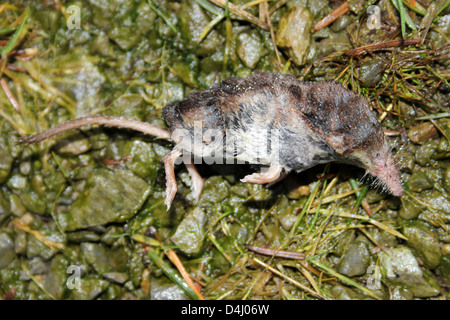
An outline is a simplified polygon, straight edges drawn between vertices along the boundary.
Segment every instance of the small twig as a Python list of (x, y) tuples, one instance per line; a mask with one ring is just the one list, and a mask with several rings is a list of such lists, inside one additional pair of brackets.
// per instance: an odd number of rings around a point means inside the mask
[(437, 10), (436, 11), (436, 7), (434, 3), (432, 3), (428, 8), (425, 16), (422, 20), (421, 25), (420, 23), (421, 35), (421, 41), (420, 45), (424, 43), (432, 23)]
[(20, 106), (16, 98), (15, 98), (8, 85), (4, 78), (1, 78), (0, 80), (0, 84), (6, 95), (8, 99), (11, 103), (15, 110), (20, 113)]
[(138, 241), (144, 248), (147, 252), (152, 261), (163, 271), (166, 276), (179, 286), (184, 292), (194, 299), (204, 300), (203, 296), (200, 294), (199, 289), (192, 281), (190, 276), (185, 269), (183, 265), (176, 254), (171, 248), (167, 248), (163, 250), (166, 255), (172, 263), (176, 266), (182, 277), (178, 274), (157, 254), (156, 250), (152, 250), (151, 247), (163, 247), (159, 237), (155, 231), (154, 235), (156, 239), (146, 237), (146, 236), (135, 234), (131, 236), (133, 240)]
[(205, 300), (200, 291), (198, 286), (193, 283), (191, 277), (184, 267), (184, 266), (181, 261), (178, 257), (173, 249), (167, 249), (169, 250), (164, 250), (165, 253), (169, 259), (176, 267), (179, 271), (183, 278), (189, 286), (195, 293), (199, 299), (200, 300)]
[(260, 254), (274, 257), (290, 259), (299, 260), (304, 260), (306, 256), (305, 255), (304, 253), (290, 251), (282, 250), (276, 250), (268, 248), (258, 247), (254, 246), (246, 245), (246, 248), (252, 251)]
[(329, 14), (316, 23), (311, 32), (313, 33), (318, 31), (326, 27), (343, 15), (349, 11), (349, 5), (348, 1), (344, 2), (344, 3)]
[(385, 112), (384, 110), (383, 112), (378, 119), (378, 122), (381, 123), (385, 118), (388, 114), (388, 112), (392, 110), (393, 106), (393, 105), (391, 102), (386, 108)]
[[(185, 270), (184, 266), (173, 249), (169, 248), (170, 249), (165, 249), (164, 252), (169, 259), (176, 267), (180, 273), (184, 280), (191, 289), (197, 296), (199, 300), (205, 300), (205, 299), (202, 295), (198, 286), (193, 283), (190, 274)], [(160, 243), (162, 241), (161, 240), (159, 236), (155, 231), (154, 236)]]
[(185, 282), (181, 276), (177, 273), (155, 252), (149, 247), (145, 247), (149, 257), (158, 268), (163, 271), (166, 276), (175, 283), (187, 294), (193, 299), (198, 299), (198, 297), (191, 287)]
[(7, 64), (6, 67), (10, 70), (23, 73), (28, 73), (27, 69), (24, 68), (16, 65), (14, 64)]
[(269, 11), (269, 15), (272, 15), (273, 13), (287, 2), (287, 0), (279, 0), (276, 4), (272, 6), (272, 7)]
[(373, 44), (359, 47), (354, 49), (348, 50), (345, 54), (345, 55), (350, 56), (354, 56), (359, 55), (370, 50), (379, 50), (388, 48), (393, 47), (402, 47), (406, 46), (419, 44), (421, 41), (420, 39), (398, 39), (396, 40), (392, 40), (382, 43)]
[(370, 206), (367, 200), (363, 199), (365, 200), (362, 200), (361, 205), (364, 210), (365, 210), (368, 215), (368, 216), (372, 216), (373, 215), (373, 211)]

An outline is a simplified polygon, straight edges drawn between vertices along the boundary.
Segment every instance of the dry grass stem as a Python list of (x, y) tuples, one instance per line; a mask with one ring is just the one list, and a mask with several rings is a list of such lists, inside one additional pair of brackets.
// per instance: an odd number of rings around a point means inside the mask
[(269, 25), (246, 11), (241, 9), (241, 8), (225, 0), (208, 0), (211, 2), (224, 9), (225, 9), (228, 4), (228, 9), (234, 14), (239, 17), (256, 25), (265, 30), (269, 30)]

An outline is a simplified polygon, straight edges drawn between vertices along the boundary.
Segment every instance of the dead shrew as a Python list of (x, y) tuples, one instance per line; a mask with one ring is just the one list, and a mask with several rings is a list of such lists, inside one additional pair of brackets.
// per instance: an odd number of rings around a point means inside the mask
[(100, 115), (75, 119), (36, 135), (24, 137), (21, 142), (27, 144), (38, 142), (60, 133), (89, 125), (101, 125), (131, 129), (163, 139), (172, 141), (175, 145), (173, 150), (165, 156), (166, 190), (165, 204), (169, 208), (177, 191), (177, 185), (174, 170), (175, 162), (182, 157), (193, 182), (192, 187), (195, 197), (199, 198), (204, 181), (196, 170), (191, 158), (202, 159), (206, 162), (213, 160), (223, 164), (234, 161), (260, 165), (267, 168), (265, 172), (254, 173), (243, 178), (243, 182), (262, 184), (274, 182), (291, 171), (299, 172), (321, 163), (338, 162), (356, 165), (377, 178), (387, 191), (398, 197), (403, 191), (400, 177), (383, 131), (364, 97), (345, 88), (337, 82), (301, 82), (293, 76), (258, 72), (246, 78), (230, 78), (209, 89), (193, 92), (184, 100), (167, 105), (163, 110), (163, 116), (169, 127), (169, 131), (144, 122), (111, 116)]

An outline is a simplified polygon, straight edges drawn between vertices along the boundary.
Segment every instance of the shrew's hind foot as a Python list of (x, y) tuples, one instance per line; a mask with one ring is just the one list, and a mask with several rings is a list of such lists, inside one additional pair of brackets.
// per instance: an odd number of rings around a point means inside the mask
[(192, 185), (192, 191), (194, 199), (197, 201), (199, 200), (201, 193), (203, 188), (204, 180), (198, 172), (194, 164), (190, 163), (185, 165), (188, 171), (189, 176), (191, 177)]
[(167, 210), (169, 210), (175, 196), (177, 192), (177, 184), (174, 170), (174, 166), (175, 162), (178, 158), (182, 156), (182, 150), (175, 149), (170, 152), (164, 157), (164, 163), (166, 179), (166, 197), (164, 203), (167, 207)]
[(254, 173), (246, 176), (240, 181), (245, 182), (257, 184), (264, 184), (274, 182), (278, 180), (279, 179), (283, 169), (281, 166), (273, 165), (271, 165), (268, 169), (267, 171), (260, 173)]

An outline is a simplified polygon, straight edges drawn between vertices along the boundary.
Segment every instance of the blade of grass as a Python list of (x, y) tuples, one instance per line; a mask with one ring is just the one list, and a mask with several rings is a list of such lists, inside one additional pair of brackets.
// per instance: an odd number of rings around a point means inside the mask
[(208, 0), (211, 2), (215, 4), (220, 7), (225, 8), (227, 5), (231, 12), (237, 16), (241, 17), (243, 19), (256, 25), (265, 30), (268, 30), (269, 28), (268, 24), (267, 24), (251, 14), (237, 6), (231, 3), (230, 3), (226, 0)]
[[(368, 203), (364, 198), (367, 193), (370, 187), (366, 186), (364, 188), (356, 193), (357, 197), (354, 207), (354, 211), (358, 211), (357, 210), (361, 205), (363, 208), (369, 216), (373, 215), (373, 212)], [(353, 179), (350, 179), (350, 183), (353, 189), (360, 189), (359, 185), (357, 181)]]
[[(442, 210), (440, 209), (435, 207), (426, 200), (417, 197), (412, 193), (408, 191), (405, 191), (405, 195), (409, 196), (410, 198), (422, 206), (428, 209), (433, 215), (437, 220), (438, 225), (445, 230), (448, 231), (448, 229), (445, 224), (442, 217), (439, 215), (438, 211)], [(427, 211), (425, 210), (422, 212), (428, 217)], [(440, 191), (445, 192), (444, 190), (440, 190)]]
[(327, 185), (327, 181), (329, 180), (324, 180), (321, 192), (318, 203), (315, 215), (314, 214), (313, 220), (310, 226), (308, 233), (309, 234), (311, 233), (317, 221), (322, 203), (324, 195), (325, 190)]
[(387, 232), (391, 234), (404, 240), (408, 240), (406, 237), (397, 231), (389, 227), (378, 221), (368, 217), (359, 215), (350, 214), (342, 212), (334, 214), (339, 216), (344, 217), (355, 219), (366, 221)]
[[(304, 215), (309, 209), (316, 194), (320, 185), (322, 185), (322, 181), (318, 181), (315, 186), (312, 193), (311, 193), (303, 207), (301, 212), (300, 214), (297, 218), (291, 230), (289, 235), (289, 239), (292, 238), (300, 222)], [(284, 244), (283, 247), (285, 246)]]
[(231, 56), (232, 52), (233, 39), (233, 35), (232, 24), (230, 20), (230, 19), (227, 14), (227, 18), (225, 22), (226, 34), (225, 47), (224, 52), (224, 56), (222, 68), (222, 74), (225, 75), (227, 70), (228, 62)]
[(7, 45), (0, 49), (0, 53), (2, 57), (3, 58), (11, 52), (14, 48), (23, 30), (30, 13), (30, 9), (31, 8), (27, 7), (24, 12), (22, 20), (19, 26), (11, 37), (7, 44)]
[(132, 234), (131, 237), (134, 240), (138, 242), (143, 243), (149, 246), (156, 247), (162, 247), (162, 244), (157, 240), (153, 238), (147, 237), (141, 234)]
[(226, 15), (222, 14), (217, 16), (212, 20), (211, 20), (205, 28), (202, 33), (199, 37), (197, 41), (197, 44), (200, 44), (203, 40), (209, 33), (214, 27), (217, 24), (224, 18), (226, 17), (224, 16)]
[(248, 297), (255, 286), (262, 277), (264, 272), (261, 272), (259, 276), (258, 274), (258, 277), (256, 277), (250, 286), (242, 299), (243, 300), (247, 300)]
[(71, 179), (70, 177), (64, 169), (61, 164), (61, 163), (55, 153), (52, 150), (52, 153), (53, 157), (57, 164), (63, 174), (63, 175), (66, 179), (70, 181)]
[(436, 119), (450, 117), (450, 112), (446, 112), (444, 113), (440, 113), (424, 116), (422, 116), (415, 119), (417, 120), (425, 120)]
[(383, 112), (378, 119), (378, 122), (382, 123), (381, 122), (387, 117), (389, 110), (390, 112), (393, 108), (393, 104), (391, 103), (390, 103)]
[(310, 255), (314, 255), (321, 239), (321, 236), (328, 222), (333, 215), (335, 209), (338, 203), (334, 203), (327, 211), (325, 220), (323, 221), (321, 225), (315, 233), (310, 236), (311, 237), (316, 239), (311, 250)]
[(297, 281), (287, 276), (281, 272), (265, 263), (257, 258), (253, 258), (253, 262), (254, 261), (260, 265), (281, 277), (303, 290), (313, 295), (321, 298), (325, 300), (326, 298), (322, 295), (307, 287), (301, 284)]
[(6, 35), (16, 30), (18, 28), (16, 27), (10, 27), (8, 28), (0, 29), (0, 36)]
[(419, 29), (421, 30), (420, 34), (421, 42), (422, 45), (424, 43), (434, 19), (437, 9), (435, 4), (431, 3), (427, 9), (426, 14), (422, 20), (420, 24)]
[(305, 277), (309, 282), (316, 292), (320, 293), (320, 289), (309, 270), (301, 264), (297, 264), (297, 268)]
[(42, 282), (37, 279), (29, 270), (23, 262), (21, 265), (21, 266), (26, 275), (36, 284), (39, 288), (53, 300), (58, 300), (49, 292), (48, 292)]
[[(75, 117), (76, 113), (75, 108), (76, 108), (76, 104), (71, 98), (64, 94), (59, 90), (55, 87), (48, 87), (43, 83), (42, 78), (37, 70), (33, 69), (28, 69), (30, 76), (24, 74), (20, 74), (14, 73), (7, 69), (2, 70), (6, 76), (14, 81), (19, 83), (23, 85), (28, 92), (32, 95), (38, 94), (43, 100), (50, 101), (55, 100), (55, 102), (64, 107)], [(31, 68), (32, 67), (29, 63), (27, 66)]]
[(23, 223), (20, 219), (21, 218), (17, 218), (10, 222), (13, 225), (19, 229), (27, 233), (31, 234), (39, 241), (43, 243), (48, 247), (53, 250), (64, 249), (64, 245), (65, 244), (56, 242), (49, 240), (45, 237), (39, 232), (30, 228), (29, 226)]
[(233, 261), (233, 259), (226, 253), (222, 247), (217, 241), (217, 240), (213, 234), (209, 234), (211, 235), (208, 235), (208, 238), (211, 242), (221, 254), (225, 257), (228, 262), (232, 263)]
[(221, 13), (221, 9), (220, 11), (217, 7), (207, 0), (193, 0), (206, 10), (215, 15), (220, 15)]
[(435, 21), (440, 14), (450, 5), (450, 1), (447, 1), (438, 11), (435, 16), (435, 17), (433, 21)]
[(402, 38), (404, 38), (406, 33), (406, 24), (405, 17), (406, 17), (404, 8), (402, 0), (394, 0), (393, 3), (396, 3), (396, 8), (399, 13), (400, 17), (400, 21), (401, 27)]
[(281, 68), (282, 62), (281, 64), (281, 59), (279, 54), (277, 44), (276, 46), (276, 41), (275, 34), (271, 18), (269, 11), (269, 6), (267, 2), (261, 3), (261, 7), (268, 25), (272, 41), (279, 66)]
[(368, 289), (360, 285), (351, 279), (348, 278), (338, 273), (337, 272), (314, 259), (310, 259), (309, 261), (318, 267), (324, 270), (328, 273), (334, 276), (344, 282), (355, 287), (370, 296), (377, 300), (381, 300), (381, 298), (374, 293)]
[(391, 0), (392, 3), (399, 13), (400, 17), (401, 28), (402, 36), (404, 39), (406, 32), (406, 24), (411, 30), (415, 30), (417, 29), (414, 22), (404, 8), (402, 0)]
[(267, 3), (270, 0), (253, 0), (255, 1), (251, 1), (240, 6), (241, 9), (244, 10), (252, 6), (259, 4), (263, 2)]
[(273, 5), (270, 9), (269, 14), (271, 15), (282, 6), (288, 1), (286, 0), (279, 0), (278, 2)]
[(436, 72), (428, 65), (426, 66), (428, 70), (430, 70), (431, 73), (440, 79), (444, 81), (449, 88), (450, 88), (450, 85), (445, 78)]
[(169, 27), (177, 34), (178, 34), (178, 30), (170, 21), (168, 16), (166, 15), (154, 5), (152, 0), (147, 0), (148, 4), (153, 11), (164, 20)]
[(411, 5), (410, 5), (408, 1), (403, 0), (403, 4), (411, 10), (416, 13), (420, 15), (425, 16), (426, 13)]
[(22, 126), (18, 125), (16, 121), (8, 115), (11, 113), (4, 111), (3, 106), (4, 105), (0, 105), (0, 116), (10, 124), (14, 129), (16, 131), (21, 135), (25, 135), (25, 131), (26, 132)]
[[(359, 189), (350, 191), (326, 197), (322, 200), (322, 204), (326, 204), (342, 198), (344, 198), (350, 195), (354, 194), (358, 191), (362, 190), (362, 188)], [(315, 202), (312, 206), (316, 206)], [(307, 211), (310, 212), (316, 212), (314, 211)], [(316, 210), (315, 208), (312, 210)]]
[(282, 71), (281, 70), (281, 74), (286, 74), (288, 71), (290, 67), (291, 63), (291, 62), (289, 59), (285, 64)]

